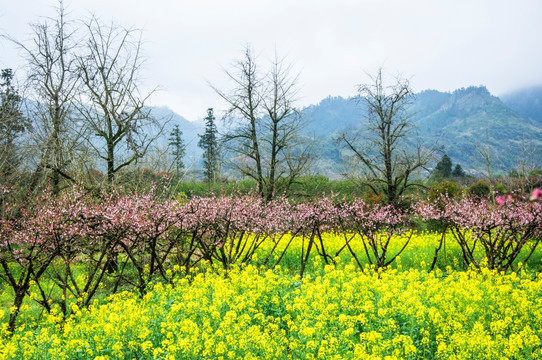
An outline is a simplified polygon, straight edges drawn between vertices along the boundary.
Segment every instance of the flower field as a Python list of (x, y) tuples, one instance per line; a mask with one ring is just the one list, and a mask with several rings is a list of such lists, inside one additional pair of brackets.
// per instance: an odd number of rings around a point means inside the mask
[(469, 198), (416, 203), (408, 210), (357, 200), (347, 201), (324, 197), (312, 202), (293, 204), (282, 198), (268, 203), (251, 196), (160, 200), (151, 194), (120, 195), (112, 193), (93, 198), (77, 189), (57, 197), (46, 194), (33, 205), (11, 208), (7, 198), (0, 224), (0, 359), (348, 359), (533, 359), (542, 357), (542, 253), (538, 245), (542, 238), (542, 203), (535, 201), (508, 200), (503, 202)]
[(14, 335), (0, 345), (0, 359), (267, 359), (534, 359), (542, 357), (542, 282), (524, 274), (499, 274), (490, 270), (443, 273), (439, 270), (429, 273), (417, 270), (359, 271), (353, 264), (340, 267), (329, 265), (302, 280), (280, 269), (266, 270), (250, 265), (243, 269), (230, 270), (227, 277), (210, 269), (179, 278), (167, 285), (157, 284), (141, 299), (132, 292), (123, 292), (112, 296), (102, 304), (80, 309), (73, 304), (73, 314), (65, 321), (57, 310), (45, 315), (37, 327), (30, 324), (19, 327)]

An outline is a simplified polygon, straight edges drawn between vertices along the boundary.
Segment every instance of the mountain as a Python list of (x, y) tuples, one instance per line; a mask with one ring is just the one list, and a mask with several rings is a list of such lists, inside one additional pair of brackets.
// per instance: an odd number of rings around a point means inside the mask
[(413, 123), (418, 127), (419, 135), (427, 141), (438, 140), (450, 157), (468, 168), (475, 169), (485, 168), (485, 160), (479, 151), (486, 152), (488, 148), (494, 170), (505, 171), (512, 169), (522, 160), (522, 151), (531, 142), (538, 148), (542, 148), (542, 128), (533, 120), (522, 115), (509, 107), (497, 97), (491, 95), (485, 87), (470, 87), (457, 90), (451, 93), (437, 93), (433, 91), (420, 93), (412, 107)]
[[(537, 93), (533, 92), (530, 100), (522, 103), (522, 107), (513, 108), (494, 96), (484, 86), (459, 89), (451, 93), (428, 90), (418, 93), (408, 110), (416, 132), (424, 144), (440, 146), (449, 155), (454, 163), (460, 163), (464, 169), (469, 170), (473, 173), (486, 168), (485, 159), (479, 152), (490, 155), (492, 170), (496, 172), (507, 172), (525, 160), (527, 148), (542, 149), (542, 122), (537, 121), (542, 115), (542, 109), (536, 108), (542, 100), (542, 91)], [(320, 161), (325, 159), (331, 173), (345, 171), (337, 160), (337, 154), (341, 152), (339, 143), (331, 140), (342, 132), (359, 131), (365, 122), (363, 101), (355, 98), (328, 97), (316, 105), (312, 105), (302, 110), (302, 116), (308, 124), (305, 133), (317, 137), (319, 142), (317, 156)], [(514, 99), (521, 99), (520, 95)]]
[[(486, 169), (485, 157), (480, 154), (489, 154), (493, 173), (505, 173), (515, 168), (523, 161), (529, 161), (533, 155), (541, 168), (542, 130), (542, 87), (514, 93), (501, 98), (494, 96), (483, 86), (458, 89), (452, 92), (441, 92), (434, 90), (426, 90), (418, 93), (408, 109), (414, 129), (411, 136), (417, 135), (425, 146), (436, 146), (450, 156), (454, 165), (458, 163), (468, 172), (476, 174)], [(300, 111), (304, 125), (302, 135), (314, 140), (313, 151), (316, 163), (311, 172), (336, 178), (352, 169), (346, 160), (348, 153), (337, 139), (341, 133), (361, 131), (366, 121), (364, 100), (356, 97), (347, 98), (329, 96), (315, 105), (307, 106)], [(157, 142), (157, 146), (167, 146), (169, 134), (175, 124), (179, 124), (187, 145), (187, 163), (195, 164), (200, 161), (202, 150), (197, 147), (198, 135), (204, 132), (204, 122), (191, 122), (165, 107), (155, 107), (152, 114), (168, 122), (164, 133)], [(435, 165), (442, 153), (438, 153), (431, 167)]]
[(317, 138), (324, 137), (338, 130), (345, 130), (355, 128), (363, 118), (362, 110), (364, 105), (360, 103), (354, 98), (333, 97), (329, 96), (316, 105), (310, 105), (302, 110), (302, 115), (304, 126), (303, 132), (307, 135)]
[(535, 120), (538, 124), (542, 125), (542, 86), (534, 87), (517, 91), (501, 96), (502, 101), (509, 107), (523, 116)]
[(160, 123), (164, 128), (162, 134), (155, 140), (154, 145), (155, 147), (164, 149), (168, 146), (170, 134), (175, 125), (179, 125), (179, 128), (182, 132), (182, 137), (186, 145), (186, 150), (185, 163), (190, 164), (199, 162), (203, 151), (197, 146), (199, 139), (198, 135), (204, 133), (204, 122), (200, 120), (192, 122), (179, 115), (167, 107), (162, 107), (151, 107), (151, 113)]

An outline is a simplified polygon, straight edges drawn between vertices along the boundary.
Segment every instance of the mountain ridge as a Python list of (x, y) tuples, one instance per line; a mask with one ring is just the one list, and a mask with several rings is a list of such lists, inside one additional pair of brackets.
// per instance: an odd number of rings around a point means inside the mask
[[(518, 163), (524, 161), (526, 147), (536, 148), (536, 162), (540, 168), (540, 149), (542, 149), (542, 87), (532, 90), (528, 93), (520, 92), (507, 95), (504, 100), (491, 94), (485, 86), (471, 86), (448, 92), (442, 92), (430, 89), (418, 92), (407, 110), (417, 133), (422, 141), (428, 144), (437, 143), (442, 153), (447, 153), (454, 163), (460, 163), (465, 170), (475, 173), (486, 168), (485, 159), (481, 153), (489, 154), (494, 171), (503, 173), (514, 169)], [(316, 140), (315, 153), (317, 164), (315, 171), (332, 177), (336, 177), (349, 170), (345, 160), (346, 152), (336, 140), (340, 133), (360, 130), (366, 122), (364, 101), (357, 97), (328, 96), (316, 104), (301, 108), (300, 113), (305, 126), (302, 131), (302, 135)], [(197, 133), (203, 131), (203, 125), (188, 120), (166, 108), (162, 108), (162, 112), (171, 111), (174, 115), (171, 128), (176, 122), (192, 144), (187, 152), (195, 156), (202, 153), (197, 149)]]

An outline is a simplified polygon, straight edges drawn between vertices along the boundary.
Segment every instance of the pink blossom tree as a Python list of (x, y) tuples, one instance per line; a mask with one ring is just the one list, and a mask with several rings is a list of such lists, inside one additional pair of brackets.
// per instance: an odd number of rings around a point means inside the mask
[(0, 276), (14, 291), (14, 300), (8, 326), (9, 332), (14, 330), (19, 310), (34, 281), (42, 296), (41, 304), (50, 311), (50, 305), (46, 300), (47, 296), (40, 282), (43, 276), (51, 267), (53, 260), (63, 254), (78, 252), (76, 245), (79, 238), (84, 237), (89, 228), (78, 221), (86, 210), (77, 195), (71, 193), (57, 196), (49, 191), (45, 192), (28, 205), (21, 207), (9, 203), (5, 205), (5, 214), (0, 220), (0, 263), (1, 269)]
[[(471, 264), (478, 268), (484, 266), (501, 271), (509, 271), (525, 246), (529, 248), (523, 260), (524, 264), (533, 254), (541, 239), (542, 233), (542, 203), (528, 202), (519, 200), (505, 201), (501, 204), (482, 199), (464, 198), (458, 201), (454, 200), (448, 200), (444, 207), (440, 208), (433, 204), (426, 203), (419, 206), (418, 210), (424, 220), (434, 219), (447, 222), (454, 238), (461, 247), (463, 260), (466, 265)], [(482, 258), (477, 254), (483, 254)]]
[[(345, 245), (361, 269), (363, 269), (359, 254), (350, 246), (350, 241), (354, 238), (346, 234), (357, 234), (362, 240), (364, 254), (369, 264), (373, 265), (377, 268), (384, 268), (393, 263), (398, 256), (402, 253), (409, 243), (412, 237), (413, 233), (409, 226), (409, 214), (400, 210), (392, 205), (374, 204), (368, 204), (362, 199), (356, 199), (348, 204), (344, 204), (340, 216), (341, 231), (345, 239)], [(395, 253), (390, 254), (390, 245), (394, 241), (403, 241)], [(399, 240), (402, 234), (407, 235)]]

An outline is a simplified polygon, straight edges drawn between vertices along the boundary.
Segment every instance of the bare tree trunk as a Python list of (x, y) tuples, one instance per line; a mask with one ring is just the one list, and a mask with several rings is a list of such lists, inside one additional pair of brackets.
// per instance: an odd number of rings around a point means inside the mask
[(340, 139), (361, 163), (362, 170), (365, 176), (363, 183), (371, 188), (375, 193), (382, 192), (386, 197), (389, 204), (397, 204), (405, 189), (416, 184), (408, 184), (409, 176), (417, 169), (423, 168), (431, 158), (433, 150), (423, 151), (419, 144), (415, 151), (409, 152), (399, 146), (408, 146), (403, 140), (410, 135), (411, 124), (407, 109), (413, 94), (407, 79), (398, 79), (390, 85), (386, 85), (383, 76), (382, 69), (379, 69), (376, 75), (370, 77), (370, 83), (358, 85), (359, 98), (367, 105), (367, 122), (363, 142), (359, 139), (361, 134), (341, 134)]
[[(151, 115), (145, 103), (153, 92), (140, 96), (139, 74), (143, 61), (141, 54), (141, 35), (138, 31), (122, 28), (115, 25), (105, 26), (96, 17), (92, 17), (85, 25), (89, 36), (85, 53), (78, 57), (78, 67), (86, 92), (79, 102), (78, 109), (92, 132), (86, 139), (100, 158), (105, 161), (107, 168), (107, 182), (111, 186), (118, 171), (142, 158), (151, 144), (160, 134), (163, 128)], [(158, 127), (155, 132), (150, 127)]]
[(70, 24), (66, 19), (62, 0), (58, 3), (56, 20), (47, 18), (41, 23), (32, 24), (33, 36), (31, 40), (31, 46), (11, 38), (8, 38), (21, 49), (25, 55), (29, 66), (28, 79), (29, 97), (36, 101), (36, 109), (32, 110), (34, 136), (33, 141), (36, 147), (33, 152), (39, 156), (39, 164), (35, 173), (33, 183), (37, 184), (41, 176), (49, 172), (53, 191), (58, 194), (62, 179), (72, 180), (69, 171), (80, 150), (80, 137), (85, 128), (75, 126), (72, 111), (74, 98), (78, 89), (78, 79), (75, 66), (75, 53), (77, 45), (76, 33), (70, 28)]
[(225, 119), (232, 119), (230, 131), (225, 135), (224, 140), (228, 150), (236, 154), (235, 159), (242, 158), (244, 162), (231, 162), (240, 172), (256, 181), (258, 192), (263, 199), (271, 200), (278, 191), (287, 191), (290, 186), (305, 170), (308, 166), (310, 155), (307, 149), (311, 146), (302, 142), (298, 134), (302, 124), (298, 113), (293, 105), (297, 92), (297, 76), (291, 76), (291, 66), (285, 66), (283, 61), (275, 57), (270, 70), (263, 76), (257, 74), (255, 60), (251, 50), (247, 46), (244, 59), (236, 63), (237, 74), (226, 72), (236, 86), (229, 94), (212, 87), (230, 106), (225, 115)]

